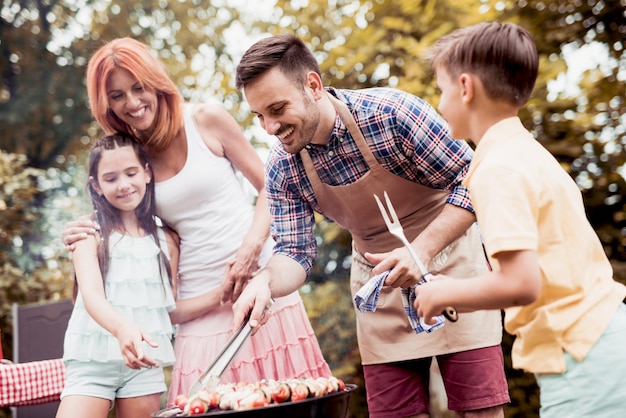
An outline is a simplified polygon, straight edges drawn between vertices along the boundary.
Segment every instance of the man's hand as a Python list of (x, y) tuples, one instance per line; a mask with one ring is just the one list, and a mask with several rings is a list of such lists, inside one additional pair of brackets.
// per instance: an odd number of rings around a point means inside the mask
[(376, 266), (372, 270), (373, 275), (377, 275), (390, 269), (390, 273), (386, 279), (384, 285), (396, 288), (407, 288), (417, 283), (421, 280), (421, 274), (417, 266), (406, 248), (400, 247), (390, 252), (382, 253), (365, 253), (365, 258)]
[(267, 306), (271, 304), (272, 297), (279, 297), (287, 295), (297, 290), (306, 280), (306, 273), (303, 267), (296, 261), (285, 255), (275, 254), (270, 259), (265, 267), (261, 270), (250, 280), (237, 300), (233, 305), (233, 329), (238, 329), (250, 314), (250, 326), (255, 327), (266, 322), (268, 314), (264, 319), (262, 315)]
[(266, 307), (271, 303), (271, 292), (269, 286), (269, 277), (267, 271), (262, 271), (251, 280), (233, 305), (233, 311), (234, 315), (233, 322), (233, 329), (238, 329), (250, 313), (250, 326), (254, 328), (259, 325), (266, 322), (269, 315), (262, 317)]

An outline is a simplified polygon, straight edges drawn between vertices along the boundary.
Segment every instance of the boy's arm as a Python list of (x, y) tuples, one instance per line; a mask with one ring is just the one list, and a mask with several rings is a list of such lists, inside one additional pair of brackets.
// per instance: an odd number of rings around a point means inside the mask
[(498, 265), (496, 270), (481, 276), (454, 280), (442, 275), (434, 276), (431, 282), (416, 287), (416, 296), (415, 307), (419, 315), (424, 317), (427, 323), (440, 313), (447, 306), (452, 305), (460, 312), (468, 312), (486, 309), (501, 309), (509, 307), (528, 305), (536, 300), (541, 290), (542, 282), (540, 270), (536, 252), (532, 250), (519, 250), (502, 252), (495, 255)]

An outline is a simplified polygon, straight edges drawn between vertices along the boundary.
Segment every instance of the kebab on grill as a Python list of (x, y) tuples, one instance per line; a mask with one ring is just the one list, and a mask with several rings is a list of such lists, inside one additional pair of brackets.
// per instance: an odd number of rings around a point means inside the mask
[(279, 380), (265, 379), (255, 383), (237, 383), (219, 384), (212, 390), (204, 388), (197, 393), (189, 395), (179, 395), (176, 399), (176, 406), (182, 410), (185, 415), (201, 415), (213, 409), (226, 410), (247, 410), (279, 403), (295, 401), (316, 397), (320, 397), (328, 394), (344, 390), (346, 384), (340, 379), (331, 375), (331, 377), (288, 379)]

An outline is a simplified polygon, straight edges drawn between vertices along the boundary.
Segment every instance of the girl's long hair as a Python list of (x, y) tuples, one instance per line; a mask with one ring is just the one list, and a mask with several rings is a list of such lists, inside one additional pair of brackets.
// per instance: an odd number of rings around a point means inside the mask
[[(169, 77), (168, 72), (164, 64), (154, 56), (152, 51), (144, 44), (131, 38), (126, 37), (116, 39), (109, 42), (96, 51), (88, 63), (86, 81), (89, 100), (92, 114), (107, 135), (119, 132), (123, 132), (135, 138), (141, 145), (146, 146), (151, 154), (157, 153), (167, 148), (183, 127), (183, 117), (182, 110), (183, 98), (176, 86)], [(155, 91), (157, 98), (158, 105), (153, 132), (149, 138), (141, 138), (132, 128), (113, 113), (108, 104), (109, 99), (106, 89), (107, 81), (115, 69), (125, 69), (144, 87)]]
[[(116, 230), (123, 233), (124, 229), (119, 210), (109, 202), (95, 190), (92, 181), (97, 181), (99, 165), (104, 151), (128, 146), (132, 148), (142, 167), (150, 166), (147, 153), (132, 137), (122, 133), (100, 137), (90, 151), (88, 163), (88, 175), (90, 180), (87, 181), (86, 190), (91, 199), (95, 215), (95, 220), (101, 228), (99, 232), (101, 241), (98, 247), (98, 261), (104, 286), (110, 263), (109, 245), (111, 232)], [(154, 176), (151, 176), (151, 180), (146, 186), (146, 192), (141, 202), (135, 210), (137, 221), (141, 229), (152, 236), (159, 249), (159, 260), (161, 275), (164, 264), (170, 284), (172, 275), (169, 263), (160, 244), (157, 225), (154, 216), (156, 208), (155, 203), (155, 191)], [(74, 299), (79, 289), (75, 280), (74, 293)]]

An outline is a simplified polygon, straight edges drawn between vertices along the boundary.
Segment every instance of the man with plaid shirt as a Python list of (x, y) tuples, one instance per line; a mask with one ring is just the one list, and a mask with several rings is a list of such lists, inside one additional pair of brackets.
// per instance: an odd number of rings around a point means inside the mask
[(467, 189), (461, 185), (472, 156), (472, 151), (467, 144), (450, 138), (446, 123), (432, 107), (417, 97), (395, 89), (379, 88), (356, 90), (324, 88), (316, 59), (302, 41), (287, 33), (260, 40), (245, 53), (237, 69), (237, 86), (242, 89), (251, 108), (265, 130), (278, 138), (266, 164), (266, 186), (272, 219), (272, 234), (276, 242), (273, 255), (268, 264), (250, 282), (234, 305), (236, 326), (250, 310), (254, 323), (270, 299), (297, 289), (306, 279), (316, 255), (314, 211), (350, 231), (353, 238), (353, 257), (351, 283), (353, 297), (374, 275), (386, 274), (375, 312), (357, 313), (357, 334), (365, 377), (370, 417), (427, 417), (429, 412), (429, 373), (432, 357), (436, 357), (444, 380), (450, 409), (465, 417), (504, 417), (502, 407), (509, 399), (500, 344), (502, 332), (500, 311), (483, 311), (460, 315), (460, 319), (430, 332), (416, 333), (407, 319), (401, 298), (401, 288), (409, 288), (422, 278), (407, 250), (388, 231), (372, 195), (389, 194), (409, 241), (430, 271), (455, 276), (454, 272), (463, 272), (465, 276), (488, 271)]

